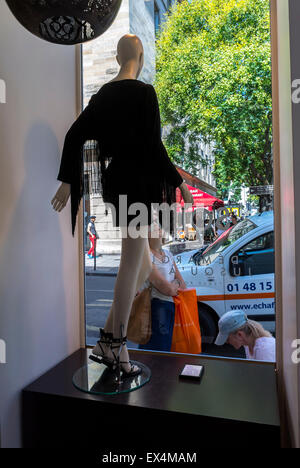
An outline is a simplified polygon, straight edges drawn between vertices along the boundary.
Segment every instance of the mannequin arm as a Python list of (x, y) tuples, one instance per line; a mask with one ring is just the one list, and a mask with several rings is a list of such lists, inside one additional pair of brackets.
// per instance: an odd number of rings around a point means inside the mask
[(71, 187), (70, 184), (66, 183), (63, 182), (60, 186), (55, 195), (51, 201), (52, 206), (55, 211), (60, 212), (65, 207), (70, 196)]
[(185, 182), (183, 182), (179, 187), (180, 190), (185, 203), (191, 203), (192, 205), (194, 204), (194, 200), (192, 195), (187, 186)]
[(96, 112), (95, 103), (95, 95), (93, 95), (89, 103), (69, 129), (65, 137), (59, 172), (57, 179), (62, 182), (52, 200), (51, 203), (55, 211), (60, 212), (66, 205), (71, 194), (71, 183), (78, 184), (78, 179), (80, 176), (80, 171), (78, 172), (82, 162), (82, 147), (86, 140), (93, 139), (94, 133), (94, 125)]
[[(161, 157), (160, 162), (162, 163), (164, 171), (169, 181), (174, 187), (175, 188), (180, 187), (184, 182), (182, 177), (169, 157), (169, 156), (165, 147), (162, 140), (160, 141), (161, 149)], [(156, 117), (159, 118), (159, 127), (160, 125), (160, 117)], [(160, 128), (160, 134), (161, 132), (161, 126)]]
[(156, 91), (153, 85), (149, 84), (148, 88), (147, 117), (147, 131), (155, 147), (151, 147), (151, 151), (155, 154), (159, 155), (158, 163), (169, 183), (175, 188), (179, 187), (184, 182), (182, 177), (169, 157), (169, 156), (161, 138), (162, 133), (160, 113), (159, 105)]
[(93, 95), (89, 103), (69, 129), (65, 137), (60, 167), (57, 180), (70, 184), (72, 183), (76, 170), (82, 161), (82, 150), (84, 143), (88, 140), (93, 140), (95, 136), (95, 130), (94, 125), (97, 120), (99, 125), (99, 116), (97, 115), (96, 102), (96, 95)]

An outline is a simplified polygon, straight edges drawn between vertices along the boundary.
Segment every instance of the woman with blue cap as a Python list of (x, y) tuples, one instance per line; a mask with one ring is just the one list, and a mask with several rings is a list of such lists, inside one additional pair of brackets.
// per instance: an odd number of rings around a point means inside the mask
[(224, 314), (219, 321), (219, 334), (214, 344), (221, 346), (227, 343), (233, 346), (235, 349), (239, 349), (244, 345), (247, 360), (258, 360), (276, 362), (276, 342), (271, 333), (265, 330), (260, 323), (248, 319), (247, 315), (241, 310), (235, 310)]

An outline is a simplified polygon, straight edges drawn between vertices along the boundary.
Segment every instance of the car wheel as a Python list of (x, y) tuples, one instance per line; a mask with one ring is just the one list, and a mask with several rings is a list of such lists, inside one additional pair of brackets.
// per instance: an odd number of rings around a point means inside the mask
[(218, 332), (218, 328), (216, 323), (211, 313), (206, 309), (202, 306), (198, 304), (199, 323), (200, 325), (202, 339), (202, 343), (213, 344), (217, 336)]

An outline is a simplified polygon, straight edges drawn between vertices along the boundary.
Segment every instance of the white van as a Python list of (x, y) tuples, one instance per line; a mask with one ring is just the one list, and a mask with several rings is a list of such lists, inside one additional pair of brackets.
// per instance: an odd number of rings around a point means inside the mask
[(198, 251), (192, 251), (180, 254), (175, 256), (177, 266), (185, 281), (187, 286), (196, 288), (197, 293), (200, 324), (204, 342), (212, 343), (217, 335), (219, 318), (227, 311), (238, 309), (244, 310), (249, 319), (261, 322), (265, 328), (274, 333), (275, 329), (275, 302), (274, 279), (275, 266), (274, 245), (274, 225), (273, 212), (265, 212), (265, 213), (248, 218), (226, 231), (212, 244), (204, 252)]

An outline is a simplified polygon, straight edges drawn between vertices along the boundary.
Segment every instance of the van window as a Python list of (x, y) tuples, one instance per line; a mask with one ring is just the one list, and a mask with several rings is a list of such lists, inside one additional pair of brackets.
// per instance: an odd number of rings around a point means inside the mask
[(274, 243), (274, 232), (270, 232), (256, 238), (244, 246), (233, 255), (230, 260), (230, 272), (231, 276), (250, 276), (266, 274), (273, 274), (275, 270)]
[(212, 244), (205, 250), (201, 256), (197, 258), (197, 265), (204, 266), (212, 263), (219, 255), (225, 251), (225, 249), (231, 245), (240, 238), (249, 232), (257, 227), (255, 223), (249, 219), (240, 222), (233, 227), (226, 231)]

